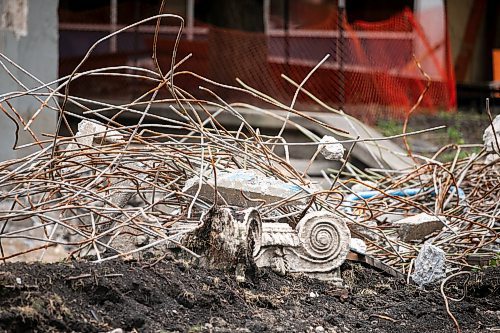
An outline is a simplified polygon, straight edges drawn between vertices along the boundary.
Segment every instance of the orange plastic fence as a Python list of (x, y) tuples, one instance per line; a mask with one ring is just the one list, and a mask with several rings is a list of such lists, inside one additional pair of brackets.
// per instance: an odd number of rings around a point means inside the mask
[[(271, 26), (267, 33), (254, 33), (210, 27), (203, 33), (196, 34), (192, 40), (182, 39), (177, 54), (177, 61), (192, 53), (191, 58), (180, 66), (178, 71), (191, 71), (218, 82), (238, 86), (236, 78), (289, 106), (296, 88), (280, 76), (284, 74), (299, 83), (327, 53), (331, 57), (313, 74), (303, 87), (322, 101), (368, 121), (383, 117), (403, 118), (416, 102), (427, 84), (426, 79), (417, 66), (417, 61), (430, 79), (430, 88), (421, 103), (421, 110), (453, 110), (456, 104), (454, 75), (451, 66), (448, 38), (443, 10), (414, 13), (407, 9), (383, 22), (357, 22), (353, 24), (343, 23), (339, 32), (336, 9), (322, 22), (285, 31), (281, 27)], [(128, 39), (140, 38), (143, 49), (125, 50), (127, 34), (119, 38), (119, 53), (93, 55), (85, 66), (116, 65), (117, 60), (132, 64), (139, 60), (142, 65), (153, 65), (151, 59), (153, 38), (151, 33)], [(175, 79), (177, 85), (199, 98), (209, 99), (214, 97), (197, 88), (203, 84), (228, 102), (243, 102), (259, 104), (259, 100), (247, 94), (217, 87), (186, 74), (179, 74)], [(125, 95), (143, 91), (136, 81), (130, 83), (107, 80), (105, 85), (97, 78), (89, 77), (72, 84), (73, 92), (101, 96), (109, 94), (117, 98), (117, 91)], [(158, 41), (158, 54), (162, 65), (168, 70), (174, 42), (172, 34), (161, 34)], [(304, 110), (322, 110), (306, 94), (300, 94), (296, 106)], [(70, 58), (61, 57), (61, 75), (71, 71), (75, 61), (79, 63), (81, 56)], [(89, 84), (89, 80), (94, 80), (95, 84)], [(65, 39), (72, 41), (75, 37)]]
[[(344, 21), (345, 29), (341, 36), (338, 30), (296, 30), (286, 33), (281, 30), (271, 31), (268, 35), (223, 29), (211, 27), (206, 41), (198, 42), (182, 41), (179, 56), (192, 52), (194, 57), (182, 68), (191, 69), (221, 83), (236, 85), (236, 78), (286, 104), (292, 100), (295, 88), (280, 76), (284, 74), (300, 83), (318, 62), (327, 54), (332, 55), (314, 74), (307, 82), (304, 87), (324, 102), (365, 118), (384, 116), (402, 118), (415, 103), (427, 84), (427, 80), (417, 66), (417, 61), (431, 78), (430, 87), (420, 106), (427, 110), (451, 110), (456, 106), (455, 83), (450, 64), (449, 48), (446, 28), (438, 32), (444, 37), (436, 41), (428, 36), (410, 10), (406, 10), (386, 21), (374, 23), (360, 22), (351, 25)], [(240, 101), (251, 98), (233, 91), (212, 87), (217, 94), (230, 101)], [(298, 101), (299, 107), (310, 108), (313, 103), (305, 94), (300, 94)], [(179, 79), (185, 85), (199, 85), (191, 78)]]

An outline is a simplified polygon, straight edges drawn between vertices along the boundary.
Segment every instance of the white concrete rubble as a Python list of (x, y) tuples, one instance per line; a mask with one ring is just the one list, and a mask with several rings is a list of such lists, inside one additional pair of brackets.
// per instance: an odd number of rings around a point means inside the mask
[[(66, 148), (67, 154), (75, 153), (75, 151), (84, 152), (95, 144), (124, 142), (122, 134), (115, 130), (110, 130), (105, 126), (96, 121), (91, 121), (83, 119), (78, 125), (78, 131), (75, 135), (75, 142), (70, 143)], [(67, 173), (75, 173), (76, 171), (85, 172), (91, 171), (88, 167), (83, 167), (75, 165), (89, 158), (83, 154), (79, 154), (75, 157), (71, 157), (66, 163), (69, 167), (64, 169)]]
[(345, 151), (345, 149), (341, 143), (335, 138), (331, 136), (325, 135), (320, 141), (321, 145), (319, 145), (320, 153), (328, 160), (337, 160), (337, 161), (342, 159)]
[(447, 221), (444, 216), (440, 216), (430, 215), (426, 213), (421, 213), (393, 222), (392, 224), (398, 227), (398, 233), (401, 240), (406, 242), (413, 240), (423, 240), (427, 236), (433, 233), (442, 229)]
[(367, 220), (369, 221), (364, 221), (360, 223), (354, 223), (350, 222), (349, 225), (350, 230), (355, 234), (373, 241), (377, 241), (380, 239), (380, 235), (377, 233), (376, 228), (378, 227), (378, 223), (374, 220)]
[(415, 268), (412, 277), (413, 281), (420, 286), (434, 282), (443, 279), (446, 275), (445, 256), (445, 252), (438, 247), (434, 245), (426, 243), (420, 250), (415, 262)]
[(92, 146), (94, 140), (99, 141), (104, 140), (109, 143), (124, 142), (122, 134), (116, 130), (112, 130), (96, 121), (82, 120), (78, 125), (78, 131), (76, 134), (76, 138), (77, 142), (83, 145), (88, 146)]
[(485, 158), (484, 164), (488, 164), (492, 163), (500, 159), (500, 155), (494, 154), (488, 154)]
[(366, 254), (367, 249), (367, 245), (366, 244), (362, 239), (356, 238), (351, 238), (349, 246), (351, 250), (359, 254)]
[(491, 125), (486, 128), (483, 135), (484, 146), (487, 152), (500, 154), (499, 149), (497, 146), (497, 143), (495, 139), (495, 135), (498, 142), (500, 146), (500, 115), (497, 115), (493, 121), (493, 129)]

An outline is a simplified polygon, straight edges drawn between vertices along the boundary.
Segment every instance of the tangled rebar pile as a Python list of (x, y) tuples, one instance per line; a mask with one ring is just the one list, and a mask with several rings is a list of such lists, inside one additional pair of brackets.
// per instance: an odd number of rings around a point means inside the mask
[[(370, 174), (365, 175), (365, 180), (352, 179), (351, 182), (363, 184), (366, 190), (359, 193), (349, 194), (351, 211), (358, 216), (357, 221), (370, 231), (355, 228), (354, 233), (363, 238), (367, 243), (370, 255), (408, 275), (424, 241), (440, 248), (445, 252), (449, 270), (465, 267), (473, 267), (481, 257), (490, 258), (498, 255), (499, 248), (498, 239), (500, 208), (500, 178), (499, 158), (489, 162), (484, 158), (487, 154), (484, 150), (478, 154), (473, 154), (468, 158), (458, 160), (458, 151), (455, 159), (450, 163), (431, 162), (415, 167), (415, 169), (393, 177)], [(405, 217), (423, 214), (436, 217), (437, 225), (435, 231), (413, 240), (401, 237), (401, 227), (397, 223)], [(363, 198), (368, 193), (369, 198)]]
[[(398, 228), (391, 220), (424, 212), (442, 218), (443, 228), (429, 235), (426, 239), (444, 250), (451, 269), (468, 266), (467, 255), (478, 252), (495, 253), (498, 227), (499, 207), (498, 159), (486, 164), (483, 153), (445, 164), (429, 159), (422, 165), (396, 176), (362, 172), (348, 162), (350, 150), (344, 158), (342, 168), (332, 173), (331, 188), (321, 189), (313, 184), (305, 172), (297, 170), (289, 161), (289, 151), (309, 145), (321, 147), (320, 138), (292, 121), (289, 116), (293, 114), (347, 139), (340, 143), (353, 145), (361, 140), (341, 129), (335, 128), (294, 109), (297, 94), (306, 92), (302, 86), (322, 62), (300, 84), (287, 79), (297, 89), (294, 99), (288, 107), (240, 82), (240, 87), (222, 85), (192, 73), (179, 70), (186, 59), (176, 62), (174, 49), (169, 70), (164, 72), (153, 53), (157, 71), (129, 66), (118, 66), (79, 71), (97, 45), (116, 34), (150, 20), (172, 17), (180, 21), (178, 44), (183, 25), (181, 17), (162, 13), (112, 33), (95, 43), (71, 75), (29, 89), (11, 73), (9, 65), (36, 79), (2, 54), (0, 65), (24, 90), (0, 96), (0, 109), (21, 129), (31, 133), (33, 142), (15, 148), (39, 147), (37, 151), (23, 158), (0, 163), (0, 260), (6, 260), (34, 252), (41, 260), (49, 247), (55, 247), (72, 257), (95, 255), (98, 262), (141, 252), (167, 243), (176, 243), (180, 232), (188, 232), (199, 226), (203, 216), (214, 204), (227, 205), (217, 188), (218, 175), (229, 170), (253, 170), (262, 176), (296, 186), (297, 192), (282, 200), (270, 202), (253, 198), (244, 198), (259, 210), (263, 219), (295, 225), (309, 210), (326, 210), (348, 219), (352, 232), (368, 244), (368, 254), (407, 275), (423, 241), (404, 241), (397, 235)], [(72, 81), (98, 75), (103, 79), (120, 77), (153, 83), (155, 87), (129, 103), (114, 104), (70, 95)], [(242, 103), (226, 104), (210, 87), (237, 90), (263, 100), (272, 107), (287, 111), (286, 116)], [(263, 135), (244, 118), (240, 109), (250, 109), (283, 121), (282, 129), (274, 136)], [(58, 124), (53, 135), (40, 140), (29, 128), (41, 112), (57, 112)], [(191, 75), (207, 84), (199, 87), (208, 95), (206, 100), (197, 99), (174, 84), (176, 75)], [(36, 99), (41, 106), (30, 119), (23, 119), (10, 101), (27, 96)], [(294, 126), (310, 138), (309, 142), (287, 143), (283, 137), (286, 126)], [(121, 249), (114, 241), (124, 235), (146, 236), (149, 242), (138, 241), (134, 249)], [(216, 118), (222, 113), (229, 114), (241, 125), (236, 129), (227, 129)], [(353, 183), (362, 183), (371, 194), (365, 197), (351, 188)], [(199, 195), (210, 179), (214, 197)], [(5, 247), (12, 239), (24, 241), (22, 247)], [(193, 226), (182, 231), (171, 227), (180, 222)], [(150, 112), (153, 106), (164, 108), (162, 114)], [(69, 124), (79, 122), (78, 132), (74, 133)], [(187, 182), (195, 183), (194, 191), (186, 191)], [(158, 99), (160, 91), (169, 94), (169, 98)], [(344, 168), (350, 172), (352, 178), (345, 179)], [(283, 157), (275, 151), (278, 146), (284, 150)], [(71, 135), (61, 136), (64, 126)], [(317, 101), (328, 110), (340, 113)], [(139, 119), (131, 125), (129, 119)], [(369, 141), (376, 147), (376, 139)]]

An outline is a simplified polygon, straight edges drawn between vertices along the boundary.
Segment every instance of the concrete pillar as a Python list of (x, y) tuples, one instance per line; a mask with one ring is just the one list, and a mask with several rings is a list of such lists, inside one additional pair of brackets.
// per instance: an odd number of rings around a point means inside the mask
[[(0, 0), (0, 52), (8, 57), (45, 83), (58, 78), (58, 0)], [(0, 111), (0, 161), (20, 157), (32, 152), (37, 148), (13, 151), (12, 147), (14, 143), (16, 126)], [(56, 112), (44, 108), (31, 127), (38, 136), (42, 132), (54, 133), (56, 121)], [(41, 104), (32, 97), (22, 97), (11, 101), (13, 105), (25, 119), (29, 119)], [(9, 92), (23, 90), (18, 84), (10, 78), (3, 68), (0, 68), (0, 95)], [(6, 65), (14, 75), (30, 88), (37, 87), (38, 83), (10, 65)], [(19, 146), (33, 141), (28, 132), (22, 130), (22, 124), (19, 136)]]

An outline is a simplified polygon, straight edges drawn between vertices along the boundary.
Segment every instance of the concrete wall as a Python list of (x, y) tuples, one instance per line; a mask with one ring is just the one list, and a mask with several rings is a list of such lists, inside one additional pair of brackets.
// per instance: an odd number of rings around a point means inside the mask
[[(50, 82), (58, 77), (58, 0), (0, 0), (0, 52), (11, 59), (44, 82)], [(17, 151), (12, 151), (15, 135), (15, 125), (0, 111), (0, 161), (22, 156), (33, 151), (32, 149)], [(45, 109), (38, 117), (32, 128), (37, 134), (43, 133), (53, 133), (56, 121), (56, 112)], [(32, 97), (24, 97), (13, 100), (13, 106), (22, 114), (24, 119), (29, 119), (38, 108), (40, 104)], [(23, 89), (13, 80), (9, 76), (4, 69), (0, 67), (0, 94)], [(40, 85), (10, 65), (7, 65), (8, 69), (27, 86), (31, 88)], [(19, 144), (31, 142), (32, 138), (29, 133), (22, 131), (22, 125), (19, 135)]]
[[(474, 4), (474, 0), (461, 0), (459, 1), (447, 0), (448, 24), (453, 65), (455, 64), (461, 48), (465, 31), (469, 17), (470, 12)], [(470, 63), (468, 67), (464, 82), (468, 83), (481, 82), (486, 81), (485, 72), (487, 71), (485, 57), (490, 55), (484, 53), (489, 51), (486, 48), (486, 44), (484, 31), (485, 27), (485, 21), (484, 17), (481, 23), (479, 29), (474, 47), (473, 55)]]

